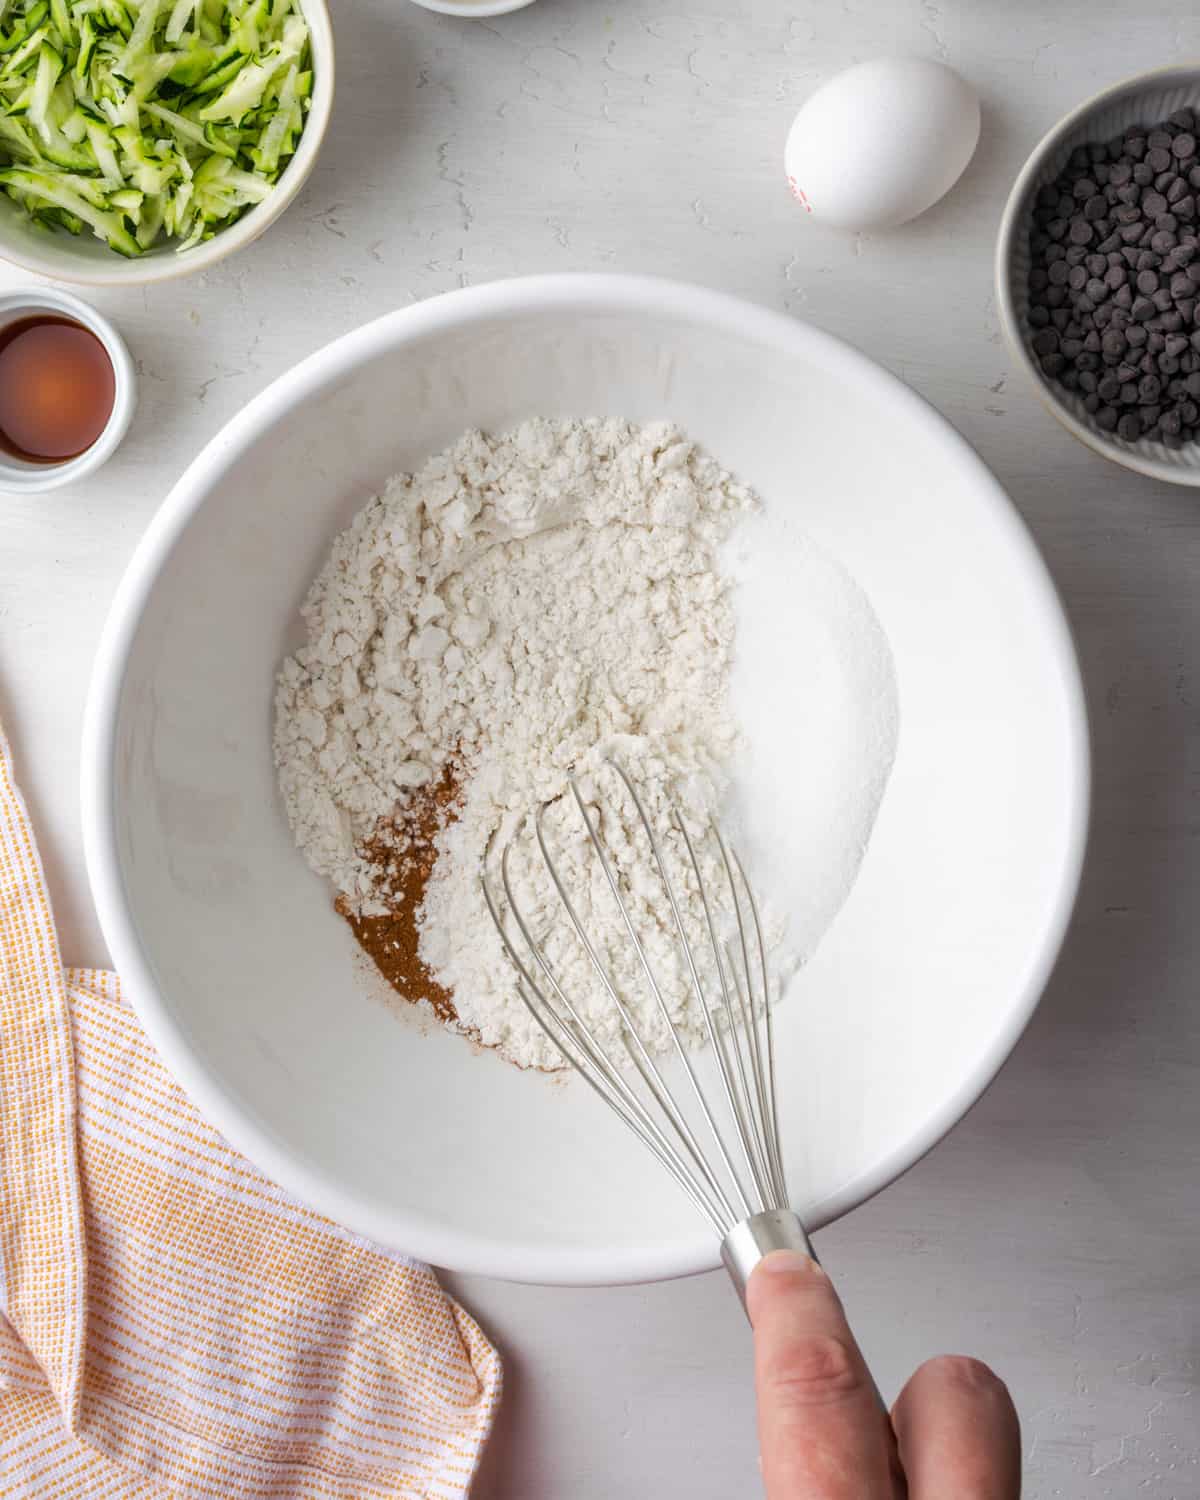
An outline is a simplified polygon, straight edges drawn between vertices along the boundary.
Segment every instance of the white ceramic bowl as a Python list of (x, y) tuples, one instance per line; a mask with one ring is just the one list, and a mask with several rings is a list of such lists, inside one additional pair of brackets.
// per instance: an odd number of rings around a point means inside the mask
[(99, 286), (132, 286), (161, 282), (205, 270), (256, 240), (279, 218), (301, 190), (314, 165), (328, 126), (334, 96), (335, 58), (333, 34), (326, 0), (299, 0), (310, 29), (314, 79), (312, 101), (298, 147), (270, 195), (213, 238), (182, 253), (169, 244), (160, 245), (134, 260), (122, 257), (88, 231), (76, 236), (65, 231), (50, 233), (35, 226), (13, 201), (0, 193), (0, 258), (56, 280)]
[(1069, 392), (1045, 375), (1032, 348), (1033, 331), (1028, 323), (1029, 233), (1037, 191), (1060, 174), (1076, 146), (1110, 140), (1133, 125), (1158, 123), (1180, 108), (1200, 109), (1200, 69), (1193, 66), (1165, 68), (1124, 80), (1083, 103), (1047, 133), (1026, 162), (1011, 193), (1002, 218), (996, 257), (997, 300), (1001, 325), (1011, 351), (1049, 412), (1077, 439), (1107, 459), (1139, 473), (1181, 485), (1200, 486), (1200, 443), (1194, 442), (1176, 451), (1148, 438), (1131, 443), (1097, 428), (1078, 395)]
[[(921, 399), (860, 354), (806, 324), (703, 289), (623, 276), (523, 279), (455, 293), (389, 315), (337, 341), (273, 384), (204, 449), (162, 506), (129, 567), (100, 645), (87, 718), (83, 789), (89, 873), (110, 951), (152, 1040), (198, 1105), (233, 1142), (293, 1193), (364, 1234), (438, 1264), (497, 1276), (557, 1283), (610, 1283), (690, 1273), (716, 1265), (716, 1246), (692, 1208), (584, 1086), (521, 1073), (460, 1039), (394, 1018), (355, 982), (352, 937), (293, 845), (277, 793), (270, 746), (273, 684), (280, 658), (301, 640), (296, 612), (336, 533), (393, 471), (414, 467), (471, 424), (499, 430), (533, 414), (674, 418), (761, 493), (780, 526), (778, 562), (802, 530), (848, 567), (870, 598), (895, 653), (901, 718), (898, 757), (857, 886), (778, 1016), (785, 1146), (797, 1203), (817, 1226), (853, 1207), (908, 1167), (960, 1117), (992, 1078), (1032, 1013), (1057, 953), (1080, 875), (1088, 790), (1086, 724), (1077, 665), (1061, 609), (1038, 553), (1004, 493), (967, 445)], [(804, 724), (803, 640), (780, 641), (768, 714), (775, 770), (785, 775)], [(761, 587), (788, 590), (787, 568)]]
[(127, 432), (137, 406), (137, 386), (134, 366), (125, 342), (111, 322), (79, 298), (54, 288), (32, 287), (0, 295), (0, 331), (25, 318), (48, 314), (72, 319), (92, 332), (105, 348), (112, 365), (114, 377), (114, 399), (112, 412), (101, 434), (86, 451), (62, 463), (35, 463), (24, 461), (0, 450), (0, 493), (30, 494), (61, 488), (97, 471), (115, 453)]

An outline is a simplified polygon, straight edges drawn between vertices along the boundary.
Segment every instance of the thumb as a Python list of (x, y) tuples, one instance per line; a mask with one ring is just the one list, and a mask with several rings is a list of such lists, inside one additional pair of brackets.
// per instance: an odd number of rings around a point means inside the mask
[(890, 1426), (831, 1281), (815, 1261), (796, 1251), (777, 1251), (767, 1256), (753, 1272), (747, 1290), (747, 1306), (754, 1332), (760, 1452), (768, 1500), (893, 1500), (893, 1442)]

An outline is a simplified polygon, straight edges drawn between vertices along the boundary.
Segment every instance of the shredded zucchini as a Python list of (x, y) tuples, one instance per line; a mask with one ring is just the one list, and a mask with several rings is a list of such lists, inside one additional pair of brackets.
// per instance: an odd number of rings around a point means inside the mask
[(94, 234), (123, 256), (136, 256), (169, 239), (181, 250), (207, 240), (269, 195), (299, 141), (311, 99), (310, 37), (297, 0), (0, 0), (0, 189), (49, 231)]

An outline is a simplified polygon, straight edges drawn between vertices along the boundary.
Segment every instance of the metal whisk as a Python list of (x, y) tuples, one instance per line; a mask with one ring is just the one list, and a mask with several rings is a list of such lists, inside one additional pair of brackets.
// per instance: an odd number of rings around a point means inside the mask
[[(548, 844), (545, 822), (550, 802), (531, 815), (542, 859), (565, 913), (609, 1001), (619, 1012), (626, 1058), (614, 1060), (565, 990), (515, 898), (510, 873), (511, 840), (502, 851), (500, 870), (507, 908), (518, 936), (512, 935), (485, 871), (483, 893), (505, 949), (517, 972), (522, 998), (537, 1022), (577, 1071), (672, 1176), (720, 1237), (723, 1262), (742, 1297), (751, 1272), (765, 1254), (781, 1247), (813, 1254), (801, 1220), (789, 1207), (780, 1143), (767, 953), (759, 909), (741, 862), (713, 821), (706, 832), (719, 851), (728, 901), (729, 937), (722, 942), (712, 896), (705, 884), (695, 842), (673, 800), (669, 811), (698, 890), (710, 963), (700, 963), (661, 843), (634, 782), (618, 762), (607, 761), (633, 803), (669, 906), (687, 979), (698, 1002), (718, 1075), (715, 1087), (705, 1089), (677, 1027), (621, 889), (621, 881), (574, 776), (568, 784), (614, 902), (614, 914), (635, 950), (638, 970), (670, 1032), (683, 1075), (676, 1091), (668, 1084), (613, 976), (581, 920)], [(692, 1104), (693, 1124), (678, 1094)]]

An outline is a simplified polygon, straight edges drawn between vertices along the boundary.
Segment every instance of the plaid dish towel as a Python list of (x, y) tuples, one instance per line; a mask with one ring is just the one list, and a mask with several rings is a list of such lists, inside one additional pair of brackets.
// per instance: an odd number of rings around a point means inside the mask
[(500, 1395), (500, 1361), (476, 1324), (442, 1293), (428, 1268), (373, 1245), (300, 1206), (232, 1151), (192, 1108), (145, 1040), (113, 974), (63, 969), (36, 846), (0, 732), (0, 1495), (48, 1500), (150, 1500), (154, 1497), (295, 1500), (445, 1500), (466, 1495)]

